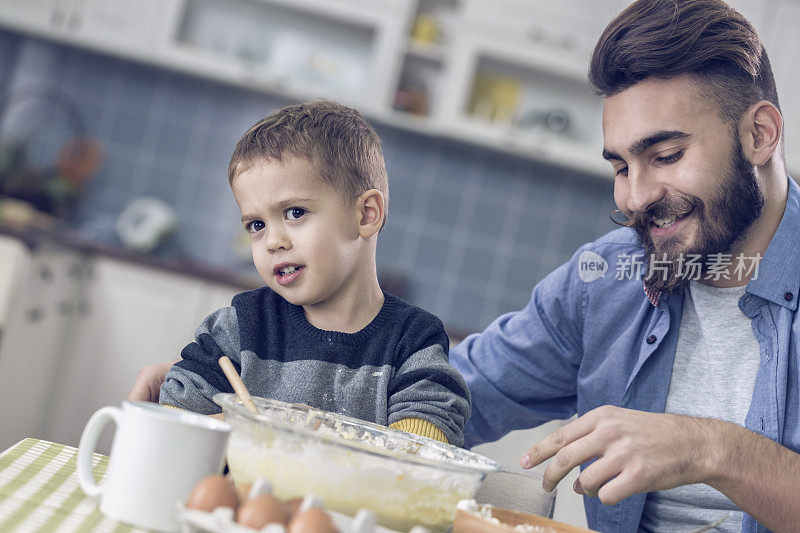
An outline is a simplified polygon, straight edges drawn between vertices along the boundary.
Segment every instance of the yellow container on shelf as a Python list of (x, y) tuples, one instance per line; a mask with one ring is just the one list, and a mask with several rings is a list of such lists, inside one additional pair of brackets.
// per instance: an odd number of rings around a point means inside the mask
[(427, 13), (419, 13), (415, 19), (412, 29), (411, 38), (415, 43), (423, 45), (432, 45), (438, 43), (441, 38), (441, 28), (438, 20), (434, 15)]
[(494, 122), (511, 123), (517, 111), (522, 90), (522, 84), (520, 80), (514, 78), (485, 73), (478, 73), (475, 78), (469, 103), (468, 111), (474, 116)]

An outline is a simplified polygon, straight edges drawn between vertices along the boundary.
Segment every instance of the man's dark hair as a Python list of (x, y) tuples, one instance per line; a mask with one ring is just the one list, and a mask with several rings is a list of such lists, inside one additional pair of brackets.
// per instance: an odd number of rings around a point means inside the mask
[(761, 100), (767, 100), (780, 109), (774, 77), (766, 51), (755, 29), (745, 17), (721, 0), (638, 0), (623, 11), (608, 25), (595, 46), (589, 69), (589, 81), (599, 95), (609, 96), (624, 90), (647, 78), (669, 78), (688, 73), (695, 77), (700, 94), (714, 101), (718, 106), (724, 120), (733, 128), (751, 105)]

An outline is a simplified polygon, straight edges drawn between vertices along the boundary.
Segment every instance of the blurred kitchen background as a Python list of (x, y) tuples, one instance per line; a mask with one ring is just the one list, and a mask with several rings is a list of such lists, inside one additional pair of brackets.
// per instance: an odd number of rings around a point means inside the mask
[[(619, 0), (141, 0), (0, 0), (0, 311), (0, 450), (28, 435), (74, 445), (89, 415), (103, 405), (120, 403), (142, 365), (176, 358), (205, 314), (228, 303), (234, 293), (260, 285), (226, 176), (228, 158), (239, 136), (258, 119), (286, 104), (325, 96), (359, 108), (381, 135), (390, 182), (389, 220), (379, 240), (378, 263), (384, 287), (441, 317), (454, 341), (481, 329), (499, 314), (524, 307), (535, 283), (572, 255), (576, 248), (613, 228), (608, 216), (613, 207), (611, 168), (601, 157), (601, 103), (585, 82), (589, 54), (604, 25), (629, 2)], [(798, 75), (792, 57), (799, 41), (800, 5), (796, 0), (738, 0), (735, 4), (759, 29), (771, 55), (785, 117), (789, 170), (800, 163), (800, 96), (789, 91)], [(550, 428), (513, 434), (497, 445), (478, 449), (508, 464)], [(581, 525), (580, 502), (570, 491), (572, 476), (561, 493), (574, 501), (556, 517)]]

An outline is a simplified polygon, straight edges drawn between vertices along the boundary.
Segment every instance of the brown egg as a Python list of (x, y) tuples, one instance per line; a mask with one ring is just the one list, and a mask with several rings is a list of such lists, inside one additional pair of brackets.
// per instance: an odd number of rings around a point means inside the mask
[(246, 484), (242, 485), (237, 485), (236, 488), (239, 498), (239, 502), (245, 502), (249, 497), (249, 493), (252, 487), (252, 484)]
[(289, 520), (290, 516), (288, 512), (284, 507), (282, 502), (273, 496), (268, 494), (262, 494), (246, 501), (239, 507), (236, 517), (236, 521), (240, 524), (258, 530), (266, 525), (275, 523), (286, 524)]
[(339, 533), (328, 513), (318, 507), (311, 507), (293, 517), (288, 526), (288, 533)]
[(235, 486), (227, 479), (223, 476), (219, 475), (213, 475), (205, 478), (198, 483), (194, 488), (186, 503), (186, 508), (211, 512), (218, 507), (229, 507), (235, 510), (239, 504), (239, 497)]
[(294, 516), (303, 502), (304, 498), (302, 497), (296, 497), (285, 501), (284, 506), (289, 514), (290, 516)]

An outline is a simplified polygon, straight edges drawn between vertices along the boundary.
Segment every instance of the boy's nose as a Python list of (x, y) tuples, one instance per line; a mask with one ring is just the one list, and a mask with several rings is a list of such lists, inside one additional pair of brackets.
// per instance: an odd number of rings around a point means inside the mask
[(274, 253), (281, 249), (286, 250), (291, 248), (291, 245), (287, 235), (284, 231), (274, 229), (268, 232), (266, 243), (268, 252)]

